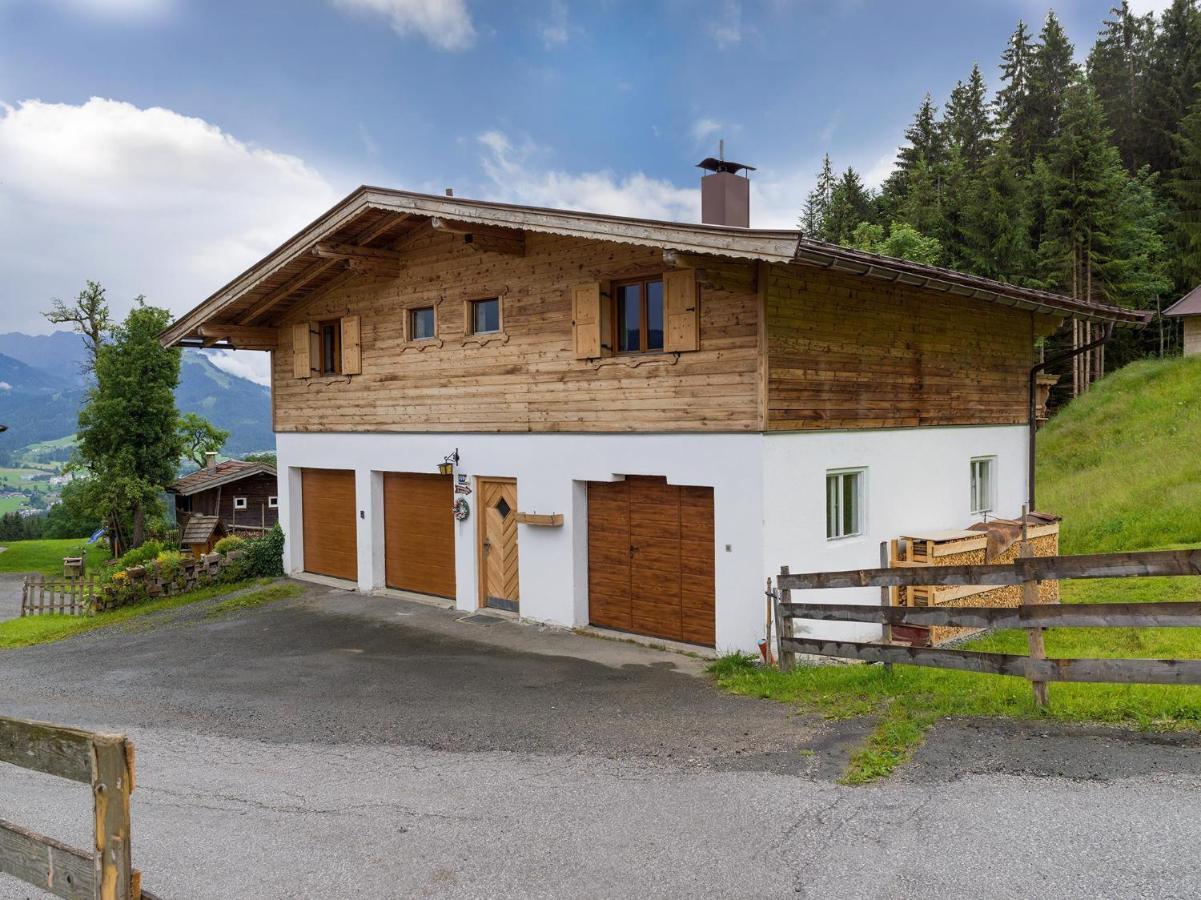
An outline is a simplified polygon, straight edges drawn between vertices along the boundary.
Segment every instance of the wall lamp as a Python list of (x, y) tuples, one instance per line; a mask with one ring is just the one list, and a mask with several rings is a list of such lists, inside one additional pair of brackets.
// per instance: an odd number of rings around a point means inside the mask
[(452, 453), (444, 458), (443, 462), (438, 464), (438, 470), (441, 475), (449, 475), (453, 474), (455, 466), (459, 463), (460, 458), (457, 447)]

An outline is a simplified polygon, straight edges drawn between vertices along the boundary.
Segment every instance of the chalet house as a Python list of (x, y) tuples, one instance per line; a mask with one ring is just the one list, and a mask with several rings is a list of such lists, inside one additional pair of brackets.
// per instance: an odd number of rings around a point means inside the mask
[[(286, 570), (327, 576), (369, 592), (387, 589), (446, 598), (465, 611), (487, 606), (569, 626), (588, 625), (725, 649), (753, 649), (764, 630), (764, 583), (784, 563), (799, 572), (876, 565), (880, 541), (917, 530), (961, 528), (987, 513), (1016, 518), (1025, 498), (1034, 342), (1068, 318), (1141, 325), (1144, 315), (818, 242), (791, 231), (746, 228), (749, 190), (736, 165), (710, 159), (702, 185), (705, 224), (662, 222), (362, 187), (170, 326), (162, 342), (270, 350)], [(878, 603), (878, 590), (848, 594)], [(832, 635), (856, 626), (815, 626)]]
[(247, 462), (233, 459), (217, 463), (216, 453), (208, 453), (206, 466), (179, 479), (168, 488), (168, 492), (174, 495), (177, 520), (185, 530), (188, 519), (198, 516), (210, 517), (220, 522), (223, 532), (232, 533), (238, 531), (255, 532), (271, 528), (279, 519), (279, 493), (275, 468), (268, 464)]

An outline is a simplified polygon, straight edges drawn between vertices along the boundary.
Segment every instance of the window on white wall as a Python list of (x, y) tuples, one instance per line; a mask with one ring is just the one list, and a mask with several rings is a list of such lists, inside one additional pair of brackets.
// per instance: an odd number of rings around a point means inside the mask
[(992, 511), (995, 505), (994, 486), (995, 457), (982, 457), (972, 459), (970, 465), (970, 478), (971, 512), (975, 514), (984, 514)]
[(863, 532), (864, 487), (865, 479), (865, 470), (841, 470), (827, 472), (826, 481), (827, 539), (837, 539), (855, 536)]

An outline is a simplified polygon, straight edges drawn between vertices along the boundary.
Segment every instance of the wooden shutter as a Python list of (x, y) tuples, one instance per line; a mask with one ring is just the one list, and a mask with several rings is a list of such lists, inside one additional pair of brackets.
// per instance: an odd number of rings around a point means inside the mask
[(341, 318), (341, 351), (342, 374), (361, 374), (362, 369), (361, 360), (360, 325), (360, 316), (354, 315)]
[(592, 282), (573, 286), (572, 291), (573, 343), (575, 357), (583, 359), (600, 357), (602, 353), (601, 328), (601, 288), (599, 282)]
[(664, 351), (674, 352), (698, 350), (699, 344), (699, 297), (694, 268), (666, 271), (663, 277), (664, 285), (665, 328)]
[(295, 378), (308, 378), (312, 373), (312, 366), (310, 332), (310, 324), (305, 322), (292, 325), (293, 374)]

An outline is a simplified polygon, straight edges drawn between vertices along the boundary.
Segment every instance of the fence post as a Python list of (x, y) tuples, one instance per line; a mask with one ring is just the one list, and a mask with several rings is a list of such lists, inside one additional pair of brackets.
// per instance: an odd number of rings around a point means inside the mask
[(132, 787), (132, 755), (124, 737), (98, 736), (93, 742), (93, 780), (95, 823), (95, 853), (96, 897), (100, 900), (126, 900), (131, 897), (132, 875), (130, 836), (130, 794)]
[[(797, 655), (791, 650), (785, 650), (783, 643), (785, 639), (791, 640), (794, 636), (794, 630), (793, 619), (789, 616), (780, 615), (779, 604), (791, 602), (791, 589), (778, 589), (776, 593), (777, 612), (778, 652), (779, 667), (782, 672), (790, 671), (795, 665)], [(782, 566), (779, 573), (783, 576), (790, 575), (790, 566)]]
[[(880, 568), (889, 568), (891, 564), (888, 541), (881, 541), (880, 546)], [(891, 645), (893, 641), (892, 624), (885, 623), (882, 627), (882, 642), (887, 645)], [(880, 589), (881, 595), (881, 606), (887, 608), (891, 606), (891, 595), (890, 588), (883, 585)], [(883, 664), (886, 672), (892, 672), (892, 663), (887, 661)]]
[[(1046, 660), (1044, 628), (1035, 626), (1028, 629), (1028, 652), (1031, 660)], [(1041, 593), (1039, 589), (1039, 583), (1036, 579), (1030, 578), (1022, 582), (1022, 594), (1021, 601), (1023, 605), (1034, 605), (1041, 603)], [(1046, 682), (1027, 675), (1031, 682), (1036, 705), (1042, 710), (1049, 707), (1048, 687)], [(1027, 509), (1023, 505), (1022, 540), (1019, 556), (1024, 559), (1034, 557), (1034, 549), (1028, 537), (1028, 526)]]

